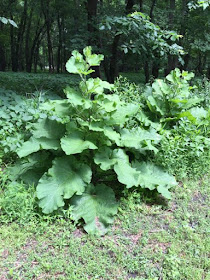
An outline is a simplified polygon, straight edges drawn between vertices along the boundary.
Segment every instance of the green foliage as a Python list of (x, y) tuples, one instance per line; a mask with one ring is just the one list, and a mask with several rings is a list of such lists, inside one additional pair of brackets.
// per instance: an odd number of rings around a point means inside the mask
[(29, 137), (28, 136), (25, 131), (29, 129), (31, 124), (40, 118), (46, 118), (46, 114), (42, 112), (39, 108), (39, 104), (44, 100), (41, 94), (37, 93), (34, 98), (28, 99), (24, 97), (17, 95), (14, 91), (1, 90), (0, 93), (0, 161), (5, 160), (5, 161), (10, 160), (14, 156), (16, 151), (23, 143), (25, 138)]
[(77, 221), (82, 218), (84, 219), (85, 223), (84, 229), (89, 233), (98, 235), (99, 234), (105, 234), (107, 230), (107, 226), (113, 223), (113, 216), (117, 214), (117, 205), (114, 192), (111, 188), (103, 184), (99, 184), (94, 186), (90, 184), (82, 195), (78, 196), (78, 195), (73, 197), (71, 202), (74, 207), (72, 215), (73, 219)]
[(144, 60), (148, 57), (154, 58), (155, 53), (163, 57), (168, 53), (175, 54), (179, 56), (184, 53), (183, 48), (180, 46), (174, 43), (178, 39), (183, 36), (177, 34), (175, 31), (169, 31), (163, 30), (157, 25), (150, 21), (149, 16), (140, 12), (135, 12), (126, 16), (115, 16), (113, 17), (109, 16), (104, 19), (100, 27), (100, 31), (106, 31), (111, 32), (114, 36), (119, 35), (124, 36), (124, 41), (121, 48), (127, 54), (129, 50), (133, 53), (141, 54)]
[(0, 17), (0, 22), (2, 22), (4, 24), (8, 24), (8, 23), (17, 28), (18, 26), (17, 25), (13, 20), (5, 18), (6, 17)]
[(193, 87), (189, 86), (189, 81), (194, 77), (194, 73), (189, 73), (185, 71), (181, 71), (176, 68), (167, 76), (165, 80), (157, 79), (152, 85), (145, 93), (145, 98), (149, 109), (154, 119), (160, 119), (161, 122), (172, 124), (180, 118), (185, 117), (192, 119), (189, 109), (200, 103), (201, 103), (202, 99), (198, 97), (192, 95)]
[[(155, 146), (154, 150), (157, 154), (151, 156), (156, 164), (161, 165), (171, 173), (175, 175), (180, 179), (187, 177), (200, 177), (209, 170), (210, 154), (210, 144), (209, 140), (210, 122), (209, 100), (210, 94), (209, 88), (210, 82), (206, 79), (199, 81), (195, 81), (193, 86), (189, 85), (194, 74), (175, 69), (163, 80), (158, 79), (144, 90), (126, 82), (120, 83), (117, 81), (115, 90), (126, 102), (130, 101), (138, 103), (141, 108), (135, 116), (129, 123), (129, 127), (135, 127), (142, 125), (148, 129), (155, 128), (161, 136), (159, 144)], [(131, 139), (129, 142), (132, 143)]]
[[(112, 184), (106, 185), (107, 181), (113, 180), (122, 184), (128, 188), (135, 187), (146, 187), (153, 190), (155, 189), (169, 199), (169, 188), (175, 185), (174, 178), (166, 174), (160, 169), (147, 162), (143, 163), (142, 156), (146, 156), (147, 150), (151, 153), (156, 150), (155, 146), (160, 142), (160, 135), (153, 129), (129, 128), (129, 120), (134, 117), (140, 108), (138, 104), (125, 102), (115, 94), (104, 94), (113, 89), (113, 85), (98, 78), (87, 78), (87, 75), (94, 71), (89, 67), (99, 65), (104, 56), (92, 54), (90, 46), (83, 50), (84, 56), (75, 50), (66, 65), (68, 72), (79, 73), (81, 80), (78, 89), (66, 88), (65, 92), (68, 99), (60, 100), (53, 100), (43, 104), (42, 109), (47, 113), (48, 117), (40, 121), (33, 126), (31, 138), (20, 147), (17, 152), (19, 156), (23, 158), (22, 163), (25, 168), (20, 168), (20, 175), (22, 179), (28, 171), (32, 172), (34, 167), (39, 166), (39, 157), (33, 157), (37, 151), (41, 155), (47, 151), (50, 157), (51, 166), (47, 172), (44, 168), (37, 185), (37, 195), (40, 200), (39, 204), (45, 214), (63, 207), (68, 199), (75, 207), (73, 217), (76, 221), (81, 218), (86, 222), (85, 229), (88, 233), (100, 234), (106, 233), (109, 224), (113, 221), (112, 217), (116, 212), (117, 205), (112, 188), (116, 187)], [(149, 179), (152, 177), (157, 178), (156, 182)], [(16, 176), (18, 168), (14, 167), (15, 172)]]
[[(177, 126), (175, 126), (173, 130), (164, 132), (158, 151), (155, 158), (155, 163), (163, 165), (171, 174), (176, 174), (177, 178), (182, 179), (187, 177), (192, 178), (198, 178), (203, 176), (209, 170), (210, 156), (210, 145), (209, 136), (197, 125), (192, 124), (186, 120), (181, 120)], [(209, 124), (207, 130), (209, 134)]]
[[(4, 189), (1, 184), (0, 193), (0, 217), (1, 223), (5, 222), (6, 223), (14, 221), (18, 221), (21, 224), (27, 223), (37, 215), (38, 205), (34, 187), (30, 186), (28, 188), (22, 183), (13, 182), (15, 183), (9, 183), (4, 186)], [(2, 172), (0, 172), (0, 176), (3, 176)]]
[(43, 74), (38, 73), (8, 72), (0, 72), (0, 89), (10, 90), (17, 93), (25, 96), (26, 94), (29, 98), (34, 96), (33, 92), (42, 92), (42, 95), (46, 95), (53, 99), (57, 99), (61, 96), (64, 96), (63, 92), (63, 88), (69, 85), (73, 87), (77, 85), (79, 80), (75, 75), (70, 77), (65, 74), (53, 74), (53, 75), (46, 73), (41, 73)]

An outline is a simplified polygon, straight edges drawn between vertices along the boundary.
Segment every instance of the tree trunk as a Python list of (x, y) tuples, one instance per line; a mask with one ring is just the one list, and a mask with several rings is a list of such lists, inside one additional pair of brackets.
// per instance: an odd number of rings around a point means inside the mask
[[(15, 52), (14, 54), (15, 58), (14, 58), (12, 67), (15, 72), (19, 70), (23, 64), (22, 59), (22, 53), (23, 41), (25, 30), (27, 18), (27, 13), (28, 1), (26, 0), (24, 2), (23, 12), (21, 17), (21, 21), (19, 25), (18, 30), (17, 39), (15, 47)], [(21, 70), (23, 70), (22, 68)]]
[(145, 82), (148, 83), (149, 81), (150, 76), (149, 65), (148, 61), (146, 61), (144, 65), (144, 70), (145, 78)]
[[(175, 5), (175, 0), (170, 0), (169, 15), (169, 27), (172, 31), (173, 29), (174, 21)], [(168, 63), (166, 71), (165, 69), (165, 74), (168, 75), (176, 66), (177, 62), (177, 58), (174, 56), (169, 54), (168, 57)]]
[(26, 70), (27, 72), (31, 72), (31, 61), (30, 44), (29, 45), (30, 38), (31, 24), (33, 13), (33, 6), (30, 12), (29, 19), (26, 31), (25, 42), (25, 56)]
[(0, 71), (5, 71), (6, 69), (6, 61), (4, 48), (2, 44), (0, 42)]
[(48, 58), (49, 72), (53, 72), (54, 70), (54, 63), (53, 50), (51, 36), (51, 31), (52, 19), (50, 17), (50, 13), (49, 8), (50, 10), (49, 4), (50, 0), (46, 0), (44, 4), (44, 0), (42, 0), (42, 9), (45, 20), (47, 33), (47, 42), (48, 54)]
[(149, 14), (151, 22), (153, 22), (153, 14), (154, 8), (156, 4), (156, 1), (158, 0), (153, 0), (152, 3), (152, 5), (150, 11), (150, 16)]
[(11, 24), (10, 29), (10, 41), (11, 57), (12, 71), (15, 71), (17, 68), (17, 62), (15, 50), (15, 43), (14, 32), (14, 28)]
[(127, 0), (126, 9), (126, 14), (130, 14), (132, 11), (132, 9), (134, 5), (134, 0)]
[(139, 0), (140, 13), (141, 12), (143, 12), (143, 0)]
[(154, 60), (152, 67), (152, 77), (153, 75), (154, 79), (157, 79), (159, 75), (159, 63), (158, 63), (155, 61)]
[(110, 61), (109, 74), (109, 80), (110, 78), (109, 82), (114, 83), (115, 78), (118, 76), (117, 64), (118, 58), (118, 47), (120, 38), (120, 34), (116, 35), (115, 34), (114, 40), (112, 46), (112, 52)]
[[(97, 22), (96, 20), (97, 10), (98, 0), (88, 0), (87, 3), (87, 10), (88, 22), (88, 26), (87, 26), (89, 38), (88, 37), (88, 42), (89, 46), (96, 47), (100, 48), (99, 47), (99, 37), (98, 30), (96, 26)], [(91, 74), (91, 75), (93, 78), (102, 76), (101, 75), (100, 70), (100, 68), (101, 67), (97, 66), (91, 68), (96, 71)]]
[(61, 63), (61, 58), (62, 42), (62, 24), (61, 19), (59, 13), (57, 17), (58, 30), (58, 34), (59, 40), (58, 38), (59, 43), (58, 41), (57, 57), (57, 73), (61, 72), (60, 71), (61, 68), (62, 70)]

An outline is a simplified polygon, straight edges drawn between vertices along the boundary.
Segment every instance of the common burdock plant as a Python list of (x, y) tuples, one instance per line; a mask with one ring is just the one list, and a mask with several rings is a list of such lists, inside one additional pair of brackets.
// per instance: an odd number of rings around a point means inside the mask
[(50, 213), (59, 208), (69, 205), (73, 206), (72, 218), (76, 221), (84, 220), (84, 228), (88, 233), (100, 235), (106, 233), (109, 225), (113, 223), (113, 217), (117, 212), (117, 203), (115, 197), (115, 191), (121, 183), (127, 188), (147, 188), (151, 190), (156, 190), (166, 198), (170, 198), (169, 188), (176, 184), (175, 179), (163, 171), (160, 167), (155, 166), (150, 162), (141, 160), (146, 157), (148, 151), (156, 152), (155, 146), (160, 140), (160, 135), (153, 129), (146, 130), (140, 127), (131, 128), (127, 125), (129, 121), (140, 109), (138, 104), (127, 103), (121, 100), (119, 96), (111, 93), (114, 86), (98, 78), (87, 78), (92, 71), (91, 66), (99, 66), (103, 59), (103, 55), (92, 54), (91, 47), (86, 47), (83, 51), (83, 55), (77, 51), (72, 51), (72, 56), (66, 64), (67, 72), (80, 75), (81, 79), (78, 89), (69, 88), (65, 89), (67, 99), (51, 101), (42, 105), (49, 117), (42, 120), (34, 125), (31, 138), (23, 144), (17, 153), (21, 159), (12, 171), (23, 180), (37, 185), (37, 196), (39, 200), (39, 204), (44, 213)]

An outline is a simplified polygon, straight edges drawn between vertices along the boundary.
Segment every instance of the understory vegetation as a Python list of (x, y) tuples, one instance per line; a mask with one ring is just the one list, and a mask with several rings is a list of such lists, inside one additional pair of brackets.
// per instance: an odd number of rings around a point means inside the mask
[(76, 227), (69, 218), (71, 214), (67, 211), (53, 216), (43, 216), (38, 210), (37, 202), (34, 193), (34, 188), (27, 189), (21, 184), (8, 188), (4, 184), (4, 196), (1, 192), (1, 212), (0, 243), (0, 279), (41, 279), (45, 280), (60, 279), (84, 280), (89, 279), (112, 279), (126, 280), (131, 279), (152, 280), (165, 279), (163, 280), (185, 279), (192, 280), (209, 279), (209, 232), (208, 228), (209, 222), (209, 182), (209, 175), (197, 181), (193, 180), (185, 180), (173, 189), (173, 198), (166, 204), (152, 194), (136, 191), (126, 191), (120, 201), (119, 212), (111, 232), (103, 237), (98, 238), (85, 234), (81, 227)]
[(210, 280), (209, 244), (210, 126), (210, 0), (171, 0), (165, 1), (143, 0), (0, 0), (0, 222), (0, 280), (54, 280), (58, 279), (83, 280), (91, 279), (110, 280)]
[[(0, 249), (0, 279), (143, 279), (148, 280), (169, 279), (208, 279), (209, 264), (208, 253), (209, 248), (208, 223), (210, 140), (209, 80), (205, 79), (195, 79), (194, 74), (177, 68), (171, 71), (165, 78), (157, 79), (146, 85), (134, 83), (122, 75), (112, 84), (99, 78), (91, 78), (90, 74), (94, 73), (93, 67), (98, 67), (105, 56), (92, 53), (91, 47), (86, 47), (83, 52), (73, 51), (71, 57), (66, 64), (67, 71), (72, 74), (77, 74), (80, 78), (54, 77), (49, 83), (48, 76), (40, 89), (36, 88), (37, 75), (30, 74), (31, 83), (27, 84), (27, 88), (19, 90), (26, 74), (14, 75), (16, 80), (9, 86), (10, 82), (2, 84), (0, 99), (0, 238), (4, 244)], [(11, 75), (1, 74), (9, 80)], [(60, 89), (64, 85), (64, 94)], [(99, 267), (94, 266), (97, 260)]]

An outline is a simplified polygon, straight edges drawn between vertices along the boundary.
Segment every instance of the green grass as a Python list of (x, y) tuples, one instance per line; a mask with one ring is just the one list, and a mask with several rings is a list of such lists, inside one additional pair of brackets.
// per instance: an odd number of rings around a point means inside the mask
[(63, 90), (67, 85), (72, 86), (76, 86), (78, 83), (78, 77), (73, 75), (65, 74), (60, 74), (38, 73), (28, 73), (20, 72), (16, 73), (12, 72), (0, 72), (0, 88), (3, 89), (14, 91), (19, 94), (28, 95), (37, 91), (41, 91), (49, 93), (54, 93), (64, 97)]
[[(37, 91), (40, 92), (40, 91), (49, 93), (53, 93), (64, 97), (63, 90), (68, 85), (73, 87), (78, 85), (79, 79), (76, 75), (64, 74), (57, 74), (41, 73), (9, 72), (0, 72), (0, 90), (8, 90), (13, 91), (17, 93), (30, 96), (33, 93)], [(123, 76), (128, 78), (131, 82), (144, 83), (144, 77), (143, 73), (133, 73), (130, 72), (126, 73), (122, 73)], [(102, 74), (103, 78), (105, 79), (104, 75)]]
[(110, 233), (102, 238), (87, 236), (80, 227), (76, 227), (69, 221), (59, 217), (55, 220), (51, 217), (32, 218), (30, 222), (21, 225), (16, 222), (1, 224), (0, 229), (0, 279), (19, 279), (23, 280), (32, 279), (67, 279), (76, 280), (97, 279), (110, 280), (119, 279), (156, 280), (160, 279), (167, 280), (195, 280), (210, 279), (209, 267), (210, 263), (208, 257), (210, 246), (208, 222), (209, 184), (210, 180), (208, 176), (197, 182), (189, 181), (179, 184), (174, 190), (173, 199), (167, 204), (136, 192), (128, 192), (126, 197), (121, 200), (118, 217)]

